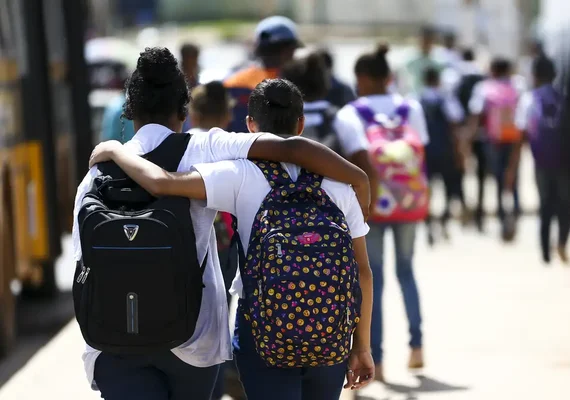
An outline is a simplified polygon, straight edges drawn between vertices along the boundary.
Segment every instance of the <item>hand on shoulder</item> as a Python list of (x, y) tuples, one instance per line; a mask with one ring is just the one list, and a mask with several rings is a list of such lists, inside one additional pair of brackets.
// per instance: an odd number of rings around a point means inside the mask
[(93, 151), (90, 157), (89, 164), (90, 168), (94, 166), (99, 163), (107, 161), (112, 160), (114, 152), (121, 149), (124, 146), (118, 141), (114, 140), (110, 140), (101, 143), (96, 146)]

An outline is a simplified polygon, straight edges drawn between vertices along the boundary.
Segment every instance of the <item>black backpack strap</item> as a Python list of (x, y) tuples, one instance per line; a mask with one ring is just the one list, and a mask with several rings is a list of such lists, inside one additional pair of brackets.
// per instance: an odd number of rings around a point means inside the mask
[(176, 172), (181, 161), (185, 153), (191, 137), (191, 135), (186, 133), (187, 134), (171, 134), (156, 148), (142, 157), (159, 166), (169, 172)]
[[(102, 163), (97, 166), (103, 177), (98, 177), (95, 188), (98, 193), (109, 202), (135, 204), (147, 204), (155, 198), (137, 184), (120, 169), (118, 165), (111, 161)], [(164, 169), (169, 172), (176, 172), (181, 161), (185, 153), (191, 137), (191, 134), (175, 134), (171, 134), (156, 148), (142, 157)]]
[(264, 175), (270, 185), (271, 189), (273, 190), (277, 187), (281, 187), (289, 184), (292, 182), (291, 178), (279, 162), (265, 161), (252, 161), (261, 171)]

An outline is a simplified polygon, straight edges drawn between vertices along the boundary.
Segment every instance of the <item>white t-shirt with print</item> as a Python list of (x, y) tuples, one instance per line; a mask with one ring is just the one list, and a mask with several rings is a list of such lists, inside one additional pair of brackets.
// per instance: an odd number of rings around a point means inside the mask
[[(194, 335), (186, 343), (171, 351), (184, 362), (197, 367), (207, 367), (219, 364), (232, 358), (227, 301), (224, 282), (219, 263), (215, 234), (213, 224), (217, 212), (206, 208), (198, 202), (192, 200), (190, 210), (197, 243), (187, 243), (196, 247), (200, 264), (208, 253), (207, 265), (203, 277), (205, 287), (203, 293), (201, 308)], [(246, 158), (250, 148), (260, 134), (229, 133), (217, 128), (207, 132), (192, 130), (192, 137), (178, 168), (179, 172), (190, 171), (194, 164), (242, 158)], [(149, 124), (142, 127), (124, 147), (138, 155), (146, 154), (160, 145), (173, 132), (161, 125)], [(75, 200), (73, 234), (74, 260), (79, 261), (82, 255), (78, 221), (78, 215), (83, 198), (89, 189), (93, 179), (100, 174), (94, 166), (87, 174), (79, 186)], [(93, 387), (95, 362), (100, 352), (87, 345), (83, 355), (84, 367), (89, 381)]]
[[(201, 175), (204, 181), (207, 195), (207, 207), (217, 211), (227, 212), (237, 217), (241, 241), (246, 252), (249, 243), (252, 226), (255, 218), (263, 201), (271, 189), (262, 171), (253, 163), (247, 160), (239, 160), (235, 161), (226, 161), (210, 164), (199, 164), (193, 166)], [(356, 196), (351, 186), (324, 178), (322, 182), (322, 188), (345, 215), (352, 237), (357, 238), (364, 236), (368, 233), (369, 227), (365, 222)], [(243, 288), (239, 269), (229, 292), (234, 295), (242, 296)], [(300, 167), (290, 164), (281, 164), (295, 181), (300, 173)]]
[[(369, 142), (366, 136), (366, 131), (363, 119), (353, 105), (348, 104), (338, 112), (334, 124), (344, 156), (349, 157), (362, 150), (367, 150), (369, 146)], [(417, 132), (421, 140), (422, 144), (426, 145), (429, 141), (429, 137), (424, 113), (421, 104), (415, 100), (406, 98), (398, 94), (386, 94), (361, 97), (359, 101), (364, 101), (376, 114), (380, 113), (392, 116), (400, 105), (405, 102), (410, 106), (409, 122), (410, 126)]]

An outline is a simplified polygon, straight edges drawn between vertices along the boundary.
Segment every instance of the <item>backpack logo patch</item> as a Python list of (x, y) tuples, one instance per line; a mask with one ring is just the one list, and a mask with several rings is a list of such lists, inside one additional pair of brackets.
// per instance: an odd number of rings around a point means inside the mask
[(139, 225), (124, 225), (123, 227), (125, 235), (126, 236), (128, 240), (132, 242), (136, 237), (138, 233), (139, 229)]

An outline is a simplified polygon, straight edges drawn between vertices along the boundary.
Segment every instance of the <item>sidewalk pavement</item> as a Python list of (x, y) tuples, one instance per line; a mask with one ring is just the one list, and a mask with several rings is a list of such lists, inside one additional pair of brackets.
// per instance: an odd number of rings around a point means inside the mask
[[(384, 297), (385, 355), (385, 373), (389, 385), (374, 383), (362, 393), (361, 400), (537, 400), (566, 400), (570, 398), (570, 269), (556, 262), (549, 268), (539, 263), (536, 218), (527, 217), (522, 221), (517, 242), (507, 247), (497, 240), (499, 228), (495, 223), (489, 225), (487, 234), (483, 235), (452, 225), (452, 242), (439, 244), (433, 249), (427, 249), (425, 233), (421, 228), (417, 241), (416, 274), (421, 295), (424, 324), (426, 367), (421, 375), (413, 375), (406, 370), (408, 351), (407, 345), (408, 337), (404, 311), (393, 267), (393, 251), (388, 251), (385, 274), (386, 282)], [(48, 400), (96, 400), (99, 394), (90, 390), (85, 378), (81, 357), (84, 343), (73, 320), (65, 329), (31, 359), (0, 391), (0, 400), (27, 400), (37, 398)], [(342, 400), (353, 400), (349, 393), (344, 393)], [(393, 240), (389, 234), (386, 240)]]

